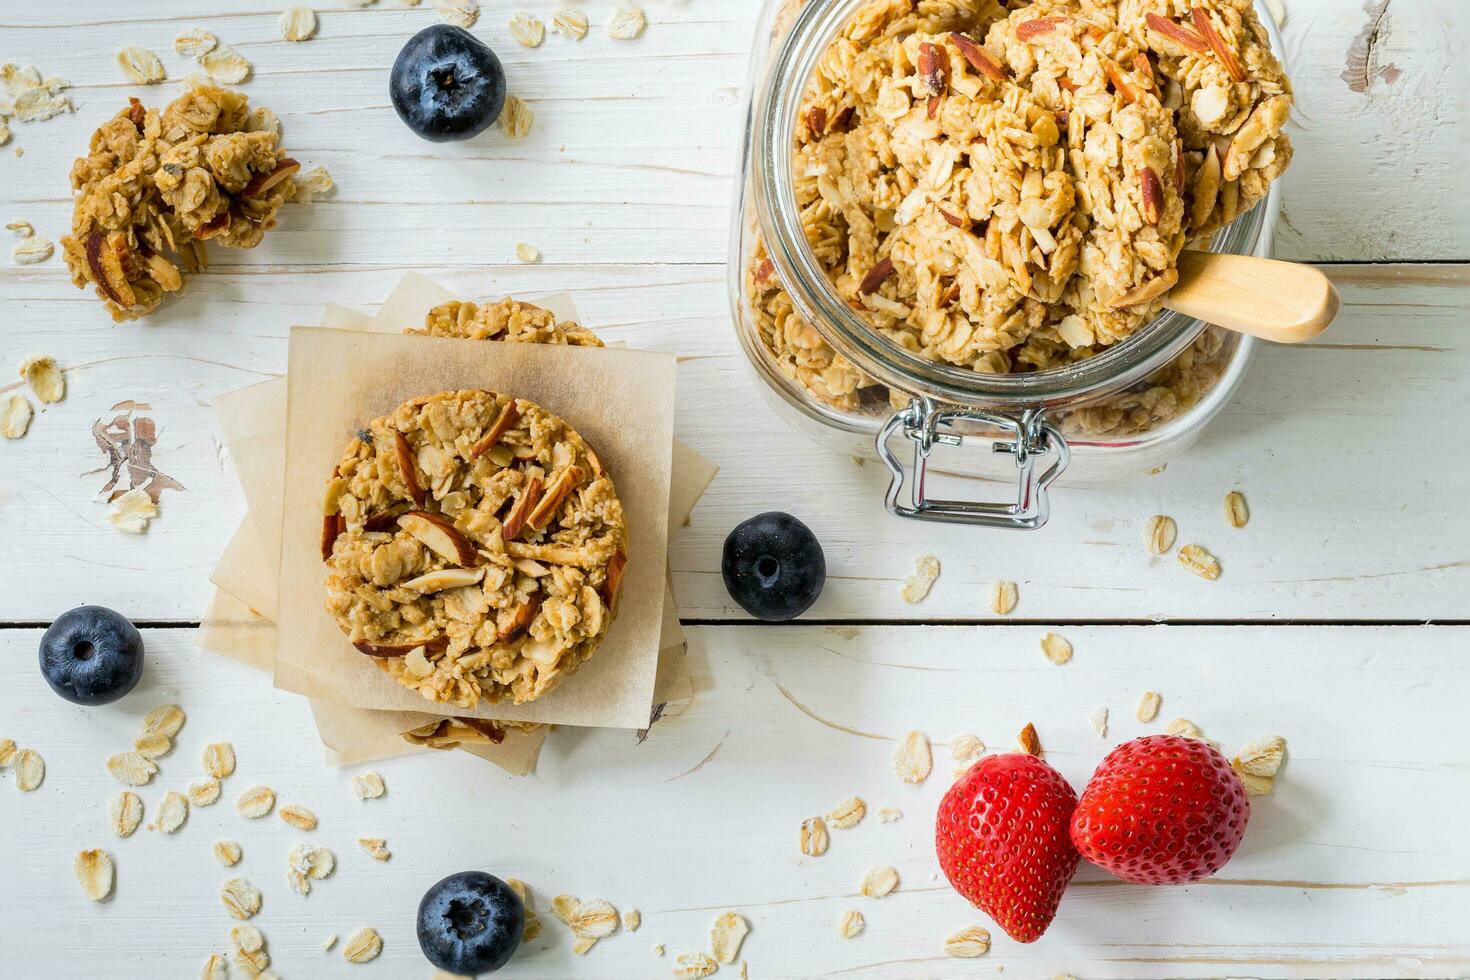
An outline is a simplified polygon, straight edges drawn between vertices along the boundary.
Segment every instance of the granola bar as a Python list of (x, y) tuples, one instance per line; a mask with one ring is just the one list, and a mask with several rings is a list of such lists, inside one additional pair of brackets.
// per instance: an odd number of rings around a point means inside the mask
[[(1177, 276), (1175, 259), (1186, 243), (1200, 243), (1256, 203), (1291, 161), (1291, 144), (1283, 131), (1292, 91), (1249, 0), (1036, 0), (1002, 5), (994, 0), (872, 0), (859, 9), (821, 57), (804, 96), (793, 153), (797, 200), (808, 241), (836, 291), (875, 330), (922, 357), (987, 373), (1037, 372), (1094, 356), (1154, 319)], [(776, 366), (824, 402), (845, 410), (878, 410), (889, 394), (833, 350), (793, 306), (762, 243), (756, 242), (745, 271), (746, 291), (759, 335)], [(1148, 385), (1137, 394), (1152, 421), (1187, 406), (1204, 377), (1195, 365), (1177, 372), (1182, 390), (1171, 400)], [(1138, 417), (1136, 403), (1115, 411), (1117, 425)]]
[(70, 179), (76, 195), (71, 235), (62, 238), (64, 257), (78, 288), (92, 284), (116, 321), (135, 319), (156, 309), (165, 294), (182, 289), (184, 271), (197, 272), (208, 266), (204, 243), (211, 240), (230, 247), (253, 248), (275, 224), (278, 210), (295, 192), (292, 176), (300, 164), (283, 154), (274, 128), (254, 129), (247, 96), (198, 82), (162, 111), (146, 108), (136, 99), (92, 135), (89, 154), (74, 161)]
[(549, 692), (594, 653), (611, 623), (628, 553), (623, 513), (612, 482), (592, 448), (563, 421), (532, 402), (489, 391), (467, 390), (416, 398), (368, 424), (347, 447), (324, 491), (322, 553), (328, 567), (326, 607), (355, 646), (397, 682), (429, 699), (473, 708), (483, 700), (529, 702)]

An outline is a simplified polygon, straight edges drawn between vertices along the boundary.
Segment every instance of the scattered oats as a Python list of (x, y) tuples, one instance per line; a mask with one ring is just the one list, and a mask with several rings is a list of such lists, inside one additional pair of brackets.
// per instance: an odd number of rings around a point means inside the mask
[(310, 8), (292, 7), (284, 10), (279, 19), (278, 28), (282, 39), (293, 42), (301, 42), (310, 38), (315, 34), (318, 25), (316, 14)]
[(353, 789), (359, 800), (377, 799), (383, 796), (386, 790), (385, 784), (381, 775), (375, 771), (369, 771), (354, 776), (352, 780)]
[(1018, 588), (1015, 582), (1007, 581), (999, 581), (991, 584), (989, 591), (989, 607), (996, 615), (1007, 615), (1015, 609), (1018, 601)]
[(297, 844), (288, 851), (288, 865), (287, 876), (288, 882), (299, 895), (306, 896), (311, 892), (311, 880), (320, 880), (329, 876), (335, 868), (335, 854), (326, 848), (318, 848), (303, 844)]
[(622, 917), (622, 925), (625, 930), (629, 932), (636, 932), (641, 924), (641, 912), (636, 908), (632, 908), (623, 912)]
[(1201, 739), (1204, 735), (1203, 731), (1191, 720), (1182, 717), (1171, 720), (1165, 727), (1166, 734), (1192, 739)]
[(1090, 726), (1099, 737), (1106, 737), (1108, 729), (1109, 708), (1100, 705), (1091, 711), (1088, 718)]
[(227, 44), (219, 43), (216, 47), (198, 59), (200, 66), (211, 79), (228, 84), (240, 84), (250, 76), (252, 69), (251, 63)]
[(750, 931), (749, 923), (743, 916), (732, 911), (726, 911), (717, 916), (711, 929), (711, 951), (719, 962), (725, 964), (733, 964), (737, 958), (744, 939)]
[(464, 28), (468, 28), (474, 25), (479, 15), (479, 6), (477, 0), (431, 0), (431, 4), (438, 13), (443, 21)]
[(47, 239), (39, 237), (26, 237), (12, 248), (12, 258), (16, 264), (23, 265), (38, 264), (47, 260), (54, 254), (54, 244)]
[(601, 898), (578, 902), (568, 924), (577, 938), (594, 942), (611, 935), (618, 929), (619, 917), (616, 908)]
[(172, 750), (173, 742), (168, 736), (157, 733), (145, 733), (136, 738), (133, 748), (146, 758), (152, 760), (162, 757)]
[(575, 916), (579, 901), (576, 897), (566, 894), (556, 896), (552, 901), (551, 908), (554, 914), (565, 923), (570, 925)]
[(665, 954), (665, 948), (663, 944), (655, 944), (651, 949), (651, 951), (655, 957), (663, 957)]
[(215, 841), (212, 847), (213, 853), (217, 860), (222, 866), (231, 867), (235, 865), (241, 860), (242, 854), (241, 846), (237, 842), (228, 840)]
[(16, 232), (18, 237), (25, 238), (31, 237), (34, 233), (34, 228), (29, 221), (22, 220), (14, 220), (5, 225), (6, 229)]
[(20, 395), (12, 395), (7, 399), (2, 418), (0, 418), (0, 430), (6, 439), (18, 439), (25, 435), (33, 417), (34, 411), (28, 399)]
[[(0, 147), (8, 143), (11, 137), (11, 132), (5, 118), (0, 115)], [(16, 151), (17, 156), (21, 155), (21, 149), (17, 146)]]
[(217, 38), (211, 33), (201, 28), (193, 28), (176, 37), (173, 43), (174, 49), (178, 54), (197, 60), (216, 48), (218, 43)]
[(1137, 720), (1143, 723), (1150, 723), (1157, 717), (1161, 704), (1161, 695), (1153, 691), (1146, 691), (1140, 698), (1136, 709), (1135, 716)]
[(1073, 648), (1071, 643), (1064, 638), (1054, 633), (1048, 632), (1043, 637), (1041, 641), (1041, 650), (1050, 662), (1057, 665), (1065, 664), (1071, 660), (1073, 655)]
[(515, 255), (518, 261), (529, 264), (533, 264), (539, 262), (541, 258), (541, 254), (539, 250), (525, 242), (518, 242), (515, 247)]
[(253, 786), (243, 792), (237, 799), (236, 810), (238, 814), (249, 819), (257, 819), (265, 816), (270, 813), (275, 803), (275, 794), (270, 788), (263, 786)]
[(213, 953), (206, 960), (201, 971), (201, 980), (227, 980), (227, 966), (225, 958), (221, 954)]
[(143, 85), (157, 84), (165, 79), (166, 75), (164, 67), (157, 55), (146, 49), (134, 46), (125, 46), (116, 53), (116, 60), (124, 75), (133, 83)]
[(0, 739), (0, 768), (7, 766), (12, 762), (17, 750), (17, 746), (12, 738)]
[(534, 121), (534, 114), (525, 101), (514, 95), (507, 95), (502, 111), (498, 119), (498, 124), (507, 137), (514, 139), (522, 139), (529, 135)]
[(109, 802), (109, 825), (117, 838), (127, 838), (135, 832), (143, 817), (143, 806), (140, 796), (130, 791), (122, 791)]
[(144, 734), (161, 734), (171, 738), (175, 737), (184, 725), (186, 717), (182, 709), (176, 704), (162, 705), (147, 714), (144, 719), (143, 728)]
[(612, 17), (607, 24), (607, 33), (610, 38), (618, 40), (630, 40), (638, 38), (643, 32), (646, 26), (646, 18), (642, 10), (633, 5), (619, 9)]
[(136, 751), (130, 751), (113, 755), (107, 760), (106, 768), (117, 780), (128, 786), (140, 786), (148, 784), (158, 771), (157, 764)]
[(899, 876), (896, 870), (890, 866), (874, 866), (867, 871), (862, 881), (861, 888), (861, 894), (870, 898), (882, 898), (893, 892), (899, 885)]
[(906, 603), (915, 604), (921, 602), (928, 594), (933, 584), (940, 574), (940, 564), (937, 558), (931, 555), (924, 555), (915, 561), (915, 573), (906, 579), (901, 590), (901, 597)]
[(1147, 523), (1145, 530), (1145, 541), (1147, 549), (1151, 554), (1160, 555), (1167, 553), (1173, 546), (1177, 535), (1177, 525), (1173, 518), (1163, 515), (1153, 515)]
[(1033, 724), (1029, 723), (1019, 732), (1017, 744), (1020, 751), (1039, 758), (1043, 756), (1043, 752), (1039, 738)]
[(338, 935), (335, 932), (326, 938), (321, 944), (321, 949), (324, 951), (329, 951), (334, 948), (338, 941)]
[(385, 838), (365, 838), (357, 838), (357, 845), (369, 856), (378, 861), (387, 861), (391, 856), (391, 851), (387, 848)]
[(1283, 761), (1286, 747), (1284, 739), (1279, 736), (1271, 735), (1254, 739), (1243, 746), (1232, 761), (1232, 766), (1238, 772), (1260, 777), (1274, 777)]
[(280, 808), (278, 812), (281, 819), (299, 830), (306, 831), (314, 830), (317, 826), (317, 819), (313, 813), (305, 808), (294, 804), (290, 804)]
[(364, 927), (351, 934), (347, 939), (343, 948), (343, 956), (349, 963), (366, 963), (376, 958), (382, 950), (382, 941), (378, 933), (372, 927)]
[(248, 920), (261, 909), (261, 893), (244, 879), (234, 878), (225, 881), (221, 888), (220, 897), (223, 905), (232, 916), (241, 920)]
[(115, 528), (126, 533), (139, 534), (143, 533), (151, 520), (158, 515), (159, 509), (145, 488), (134, 487), (121, 495), (112, 502), (108, 520)]
[(74, 873), (86, 897), (93, 901), (102, 901), (111, 893), (114, 882), (114, 867), (112, 859), (108, 853), (99, 849), (90, 849), (79, 852), (74, 860)]
[(328, 193), (334, 189), (335, 183), (329, 172), (323, 167), (317, 166), (295, 177), (294, 182), (296, 190), (293, 200), (299, 204), (312, 204), (316, 196)]
[(160, 802), (155, 820), (150, 826), (150, 830), (157, 830), (167, 834), (174, 834), (181, 828), (188, 815), (188, 799), (176, 791), (167, 791)]
[(840, 803), (825, 816), (830, 825), (839, 829), (849, 829), (857, 825), (866, 815), (866, 804), (861, 798), (853, 796), (846, 799)]
[(945, 940), (945, 951), (948, 956), (959, 958), (977, 958), (987, 953), (990, 947), (990, 933), (980, 926), (971, 926), (954, 933)]
[(1242, 493), (1238, 491), (1231, 491), (1224, 499), (1224, 508), (1227, 521), (1232, 528), (1243, 528), (1248, 523), (1250, 515), (1247, 503)]
[(218, 779), (212, 778), (202, 778), (192, 781), (188, 789), (188, 796), (191, 806), (198, 807), (207, 807), (217, 802), (221, 794), (221, 785)]
[(707, 955), (699, 952), (678, 954), (672, 976), (677, 980), (694, 980), (712, 975), (718, 970), (718, 963)]
[(53, 403), (59, 401), (65, 396), (66, 388), (65, 376), (53, 357), (46, 355), (33, 355), (25, 360), (20, 367), (19, 374), (26, 382), (42, 403)]
[(900, 741), (893, 757), (893, 767), (900, 780), (909, 783), (921, 783), (928, 777), (932, 769), (932, 756), (928, 740), (923, 734), (917, 731), (911, 731)]
[(952, 739), (950, 743), (951, 756), (954, 760), (961, 761), (977, 758), (985, 752), (986, 746), (980, 738), (972, 734), (962, 734)]
[(803, 854), (810, 856), (819, 856), (825, 853), (829, 845), (829, 836), (827, 827), (822, 817), (813, 817), (802, 822), (800, 836), (800, 849)]
[(865, 928), (865, 919), (861, 912), (854, 910), (847, 910), (842, 914), (837, 923), (836, 930), (840, 937), (846, 939), (854, 938), (863, 932)]
[(890, 806), (881, 807), (878, 813), (879, 819), (881, 823), (891, 823), (902, 819), (902, 811), (898, 808)]
[(25, 89), (14, 100), (12, 107), (15, 119), (26, 123), (44, 121), (66, 112), (74, 112), (74, 107), (69, 98), (56, 95), (43, 87)]
[(231, 928), (230, 939), (234, 949), (236, 965), (248, 976), (257, 977), (269, 966), (270, 958), (265, 949), (265, 937), (257, 927), (249, 924), (242, 924)]
[(202, 760), (205, 771), (211, 776), (217, 778), (226, 778), (234, 773), (236, 766), (236, 757), (232, 745), (228, 743), (211, 743), (204, 748)]
[(1177, 557), (1179, 563), (1182, 567), (1196, 575), (1209, 580), (1219, 579), (1221, 569), (1218, 559), (1202, 546), (1195, 544), (1182, 546)]
[(581, 40), (588, 34), (588, 20), (584, 12), (573, 8), (563, 8), (554, 14), (551, 27), (553, 31), (573, 40)]
[(510, 19), (508, 24), (509, 32), (515, 41), (526, 48), (537, 48), (543, 43), (545, 35), (545, 25), (540, 19), (528, 13), (515, 13)]

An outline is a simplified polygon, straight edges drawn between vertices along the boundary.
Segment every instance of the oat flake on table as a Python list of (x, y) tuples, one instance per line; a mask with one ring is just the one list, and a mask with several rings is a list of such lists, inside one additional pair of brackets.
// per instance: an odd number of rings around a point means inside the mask
[(465, 29), (472, 27), (477, 20), (480, 12), (477, 0), (431, 0), (431, 4), (445, 22)]
[(14, 763), (16, 786), (21, 792), (31, 792), (40, 787), (45, 777), (45, 764), (41, 755), (33, 749), (23, 748), (15, 756)]
[(539, 262), (541, 258), (541, 252), (533, 246), (524, 242), (518, 242), (515, 247), (515, 255), (518, 261), (527, 264), (534, 264)]
[(221, 793), (221, 784), (219, 780), (214, 778), (200, 778), (190, 783), (188, 790), (188, 796), (191, 807), (209, 807), (219, 800)]
[(1018, 588), (1015, 582), (1009, 581), (1000, 581), (991, 584), (989, 592), (989, 606), (992, 612), (998, 615), (1007, 615), (1015, 609), (1018, 602)]
[(374, 860), (381, 861), (387, 861), (391, 856), (391, 852), (387, 847), (385, 838), (362, 837), (357, 839), (357, 843), (360, 849)]
[(1221, 567), (1217, 558), (1205, 548), (1197, 544), (1190, 544), (1182, 547), (1178, 554), (1177, 559), (1182, 568), (1202, 578), (1209, 580), (1218, 579), (1221, 573)]
[(1069, 641), (1057, 634), (1048, 632), (1041, 639), (1041, 648), (1043, 653), (1050, 662), (1057, 665), (1067, 664), (1073, 657), (1073, 647)]
[(975, 759), (984, 753), (986, 748), (984, 743), (979, 737), (972, 734), (961, 734), (950, 740), (951, 757), (957, 761), (963, 761)]
[(990, 947), (990, 933), (982, 927), (970, 926), (953, 934), (946, 939), (944, 944), (946, 955), (959, 958), (978, 958), (988, 952)]
[(514, 95), (508, 95), (498, 119), (498, 125), (507, 137), (513, 139), (523, 139), (529, 135), (534, 121), (534, 114), (525, 101)]
[(294, 178), (296, 193), (293, 201), (298, 204), (309, 205), (313, 203), (316, 196), (326, 194), (335, 189), (335, 183), (329, 172), (323, 166), (316, 166)]
[(106, 765), (107, 771), (119, 781), (129, 786), (140, 786), (148, 784), (159, 770), (156, 764), (136, 751), (129, 751), (114, 755), (108, 759)]
[(822, 817), (812, 817), (803, 821), (800, 830), (800, 851), (807, 856), (819, 856), (825, 853), (829, 845), (829, 836), (827, 827)]
[(641, 924), (641, 913), (639, 909), (635, 908), (631, 908), (624, 911), (621, 918), (623, 928), (629, 932), (636, 932)]
[(16, 264), (21, 265), (39, 264), (48, 260), (54, 253), (54, 244), (49, 240), (39, 237), (27, 237), (12, 248), (12, 258)]
[(248, 920), (260, 910), (262, 897), (260, 891), (243, 878), (233, 878), (225, 881), (221, 887), (220, 897), (223, 905), (232, 916), (241, 920)]
[(1203, 739), (1204, 734), (1201, 728), (1189, 719), (1180, 717), (1173, 719), (1165, 725), (1165, 734), (1192, 739)]
[(278, 814), (282, 820), (302, 831), (310, 831), (317, 828), (317, 819), (311, 811), (301, 806), (293, 804), (288, 804), (280, 808)]
[(915, 573), (905, 580), (901, 590), (901, 597), (906, 603), (915, 604), (921, 602), (929, 593), (941, 570), (939, 561), (935, 556), (925, 555), (915, 560)]
[(212, 851), (217, 861), (223, 866), (232, 867), (240, 861), (242, 856), (242, 848), (237, 842), (229, 840), (221, 840), (213, 842)]
[(143, 724), (143, 733), (148, 734), (160, 734), (170, 738), (176, 737), (186, 721), (186, 716), (181, 707), (175, 704), (166, 704), (152, 710), (145, 716)]
[(1146, 691), (1140, 698), (1136, 709), (1135, 716), (1137, 720), (1143, 723), (1150, 723), (1157, 717), (1161, 704), (1161, 695), (1153, 691)]
[(12, 395), (7, 400), (0, 421), (0, 432), (6, 439), (19, 439), (25, 435), (34, 415), (34, 410), (28, 399), (20, 395)]
[(251, 63), (231, 47), (219, 42), (216, 47), (199, 58), (198, 62), (207, 76), (215, 81), (230, 84), (240, 84), (249, 78), (253, 67)]
[(0, 739), (0, 768), (3, 768), (11, 764), (17, 752), (17, 746), (14, 740), (10, 738)]
[(56, 403), (66, 396), (66, 382), (64, 373), (53, 357), (46, 355), (32, 355), (22, 362), (18, 373), (42, 403)]
[(581, 40), (588, 34), (588, 20), (585, 13), (575, 8), (564, 8), (557, 11), (552, 19), (551, 30), (573, 40)]
[(291, 42), (301, 42), (309, 39), (315, 34), (318, 24), (315, 12), (308, 8), (292, 7), (282, 12), (278, 24), (279, 32), (282, 38)]
[(321, 880), (331, 875), (336, 866), (335, 855), (328, 848), (319, 848), (304, 844), (297, 844), (290, 849), (287, 858), (287, 879), (293, 890), (304, 897), (310, 894), (312, 880)]
[(1231, 491), (1224, 499), (1224, 507), (1227, 523), (1233, 528), (1239, 529), (1245, 527), (1249, 520), (1250, 515), (1248, 505), (1244, 496), (1240, 491)]
[(864, 819), (867, 811), (865, 800), (855, 796), (844, 800), (826, 814), (826, 819), (830, 826), (840, 829), (851, 829)]
[(1109, 709), (1105, 706), (1098, 706), (1089, 713), (1088, 721), (1091, 728), (1099, 737), (1106, 737), (1108, 729)]
[(610, 38), (617, 40), (630, 40), (638, 38), (644, 31), (646, 24), (646, 18), (642, 10), (635, 6), (627, 6), (616, 11), (607, 23), (607, 33)]
[(169, 737), (158, 733), (144, 732), (134, 742), (134, 748), (138, 753), (151, 760), (155, 760), (169, 753), (173, 747), (173, 742)]
[(205, 961), (200, 974), (201, 980), (228, 980), (228, 970), (225, 958), (221, 954), (211, 953)]
[(160, 801), (154, 823), (150, 825), (150, 829), (157, 830), (165, 834), (174, 834), (180, 829), (187, 818), (189, 808), (187, 798), (175, 791), (168, 791)]
[(932, 772), (932, 755), (928, 739), (919, 731), (910, 731), (900, 740), (892, 760), (894, 771), (903, 782), (910, 783), (922, 783)]
[(540, 19), (531, 14), (523, 12), (518, 12), (511, 17), (508, 23), (508, 30), (512, 38), (519, 44), (524, 47), (533, 49), (538, 47), (543, 43), (545, 36), (545, 25)]
[(216, 36), (201, 28), (192, 28), (176, 37), (173, 43), (174, 50), (179, 54), (197, 60), (214, 49), (218, 42)]
[(383, 944), (381, 938), (374, 928), (364, 927), (349, 935), (343, 947), (343, 956), (350, 963), (366, 963), (376, 958), (381, 952)]
[(161, 83), (166, 77), (164, 66), (158, 56), (151, 51), (137, 46), (125, 46), (117, 51), (116, 60), (124, 75), (134, 84), (147, 85)]
[(145, 532), (151, 520), (158, 515), (160, 509), (143, 487), (135, 487), (122, 494), (111, 503), (108, 519), (115, 528), (126, 533), (141, 534)]
[(865, 920), (861, 912), (854, 910), (845, 910), (839, 918), (836, 928), (838, 934), (841, 938), (848, 939), (854, 938), (863, 932), (865, 927)]
[(352, 787), (357, 798), (364, 801), (382, 797), (386, 791), (385, 783), (381, 775), (375, 771), (369, 771), (355, 775), (352, 779)]
[(114, 865), (111, 856), (98, 848), (80, 851), (75, 857), (73, 867), (76, 878), (85, 896), (92, 901), (102, 901), (111, 893), (114, 882)]
[(236, 757), (232, 745), (228, 743), (211, 743), (204, 748), (202, 760), (205, 771), (211, 776), (217, 778), (226, 778), (234, 773), (236, 766)]
[(892, 893), (899, 886), (899, 874), (892, 866), (881, 865), (870, 868), (865, 874), (861, 884), (861, 894), (870, 898), (882, 898)]
[(671, 975), (677, 980), (697, 980), (711, 975), (718, 971), (719, 963), (709, 956), (701, 952), (682, 953), (676, 957), (675, 966)]
[(1147, 549), (1152, 555), (1161, 555), (1166, 553), (1173, 547), (1177, 534), (1177, 524), (1172, 518), (1165, 515), (1154, 515), (1148, 521), (1145, 528), (1145, 541)]
[(239, 815), (248, 819), (259, 819), (270, 813), (275, 803), (275, 794), (269, 787), (261, 786), (254, 786), (245, 790), (238, 798), (236, 804), (236, 810)]
[(899, 808), (890, 806), (881, 807), (878, 813), (879, 819), (881, 823), (891, 823), (902, 819), (903, 814)]
[(711, 929), (711, 950), (717, 960), (724, 965), (733, 964), (738, 956), (740, 948), (750, 929), (748, 921), (738, 913), (731, 911), (726, 911), (717, 916)]
[(117, 838), (127, 838), (135, 832), (140, 824), (143, 816), (143, 805), (140, 797), (131, 791), (125, 790), (120, 792), (109, 801), (109, 826)]

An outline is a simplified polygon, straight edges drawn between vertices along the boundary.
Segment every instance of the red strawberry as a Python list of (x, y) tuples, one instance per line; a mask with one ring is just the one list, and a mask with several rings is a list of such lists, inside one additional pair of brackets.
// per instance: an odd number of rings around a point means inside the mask
[(992, 918), (1010, 936), (1023, 944), (1037, 941), (1050, 923), (1080, 859), (1068, 836), (1068, 824), (1078, 798), (1060, 774), (1042, 760), (1021, 752), (984, 757), (950, 788), (940, 804), (936, 818), (936, 847), (941, 867), (953, 888)]
[(1071, 839), (1082, 856), (1125, 881), (1141, 884), (1164, 884), (1194, 881), (1216, 873), (1234, 854), (1246, 829), (1250, 808), (1243, 785), (1223, 755), (1202, 740), (1156, 734), (1119, 745), (1102, 761), (1086, 787), (1071, 819)]

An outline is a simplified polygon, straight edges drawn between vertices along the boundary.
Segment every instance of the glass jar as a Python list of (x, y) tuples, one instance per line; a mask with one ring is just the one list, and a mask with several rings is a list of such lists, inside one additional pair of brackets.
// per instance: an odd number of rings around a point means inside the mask
[[(1155, 470), (1188, 448), (1229, 399), (1244, 375), (1254, 344), (1252, 339), (1167, 310), (1122, 340), (1088, 358), (1025, 373), (992, 374), (922, 358), (870, 327), (834, 290), (806, 239), (796, 198), (793, 150), (801, 102), (817, 61), (864, 0), (763, 0), (748, 81), (749, 99), (728, 269), (732, 315), (745, 352), (768, 402), (795, 427), (838, 452), (881, 459), (893, 476), (884, 504), (892, 513), (906, 518), (1027, 529), (1040, 527), (1048, 518), (1047, 488), (1065, 472), (1066, 483), (1094, 483)], [(834, 399), (819, 371), (806, 374), (779, 360), (762, 330), (784, 329), (787, 317), (797, 317), (860, 374), (861, 381)], [(935, 446), (978, 445), (983, 451), (947, 452), (935, 470), (1016, 483), (1013, 501), (935, 500), (925, 494), (925, 478)], [(1264, 199), (1215, 233), (1209, 247), (1215, 251), (1268, 256), (1279, 205), (1279, 186), (1273, 183)], [(768, 290), (772, 276), (786, 298), (777, 311), (753, 309), (751, 294)], [(1267, 12), (1257, 10), (1277, 54), (1284, 48)], [(911, 463), (899, 459), (904, 442), (911, 444)]]

